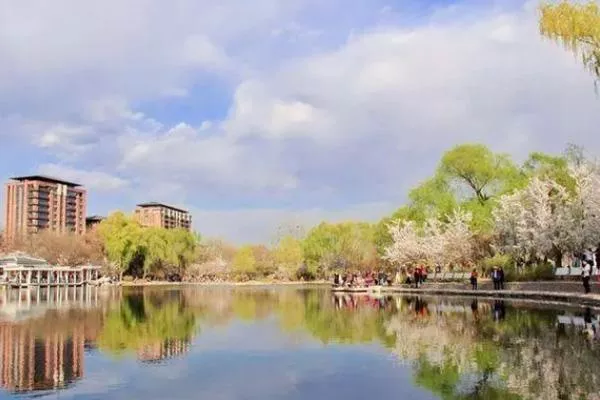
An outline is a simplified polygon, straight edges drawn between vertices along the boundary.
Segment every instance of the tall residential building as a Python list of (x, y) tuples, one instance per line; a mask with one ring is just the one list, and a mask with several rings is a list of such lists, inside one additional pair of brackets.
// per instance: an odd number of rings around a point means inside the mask
[(87, 197), (86, 190), (78, 184), (48, 177), (39, 175), (12, 178), (5, 186), (4, 212), (5, 224), (5, 235), (7, 240), (12, 240), (16, 238), (45, 230), (61, 233), (70, 232), (77, 234), (84, 234), (86, 230), (85, 217), (86, 219)]
[(142, 226), (151, 227), (159, 227), (168, 229), (181, 228), (191, 230), (192, 218), (191, 214), (187, 211), (156, 202), (146, 203), (138, 204), (135, 211), (135, 218)]

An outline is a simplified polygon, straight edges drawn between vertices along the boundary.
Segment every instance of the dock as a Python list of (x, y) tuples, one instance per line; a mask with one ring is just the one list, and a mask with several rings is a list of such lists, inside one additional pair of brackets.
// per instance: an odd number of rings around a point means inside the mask
[(99, 277), (101, 267), (97, 266), (88, 265), (72, 267), (66, 266), (55, 266), (51, 265), (45, 260), (33, 257), (23, 253), (15, 253), (10, 255), (0, 258), (0, 282), (12, 288), (47, 287), (58, 287), (81, 286), (95, 282)]

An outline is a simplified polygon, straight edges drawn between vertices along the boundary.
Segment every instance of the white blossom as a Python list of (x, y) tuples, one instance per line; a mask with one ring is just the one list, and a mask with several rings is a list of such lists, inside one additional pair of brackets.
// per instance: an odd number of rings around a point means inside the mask
[(498, 242), (498, 246), (502, 251), (526, 259), (543, 258), (541, 257), (556, 258), (568, 253), (578, 252), (597, 246), (600, 240), (600, 171), (593, 166), (584, 164), (570, 169), (570, 173), (576, 184), (572, 193), (553, 180), (535, 178), (523, 189), (512, 194), (501, 197), (493, 214)]
[(473, 251), (472, 234), (468, 225), (471, 219), (471, 214), (456, 209), (445, 224), (436, 219), (430, 217), (420, 230), (413, 221), (399, 221), (389, 226), (389, 231), (392, 238), (392, 243), (385, 251), (385, 258), (396, 264), (407, 264), (424, 262), (429, 264), (444, 265), (463, 263), (469, 261)]

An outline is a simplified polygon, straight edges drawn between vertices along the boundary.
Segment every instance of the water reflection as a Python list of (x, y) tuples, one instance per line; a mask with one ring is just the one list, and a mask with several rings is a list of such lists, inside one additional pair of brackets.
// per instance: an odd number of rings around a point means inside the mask
[(92, 347), (100, 328), (101, 314), (97, 312), (98, 302), (97, 292), (72, 288), (53, 288), (33, 290), (0, 290), (0, 386), (11, 392), (46, 390), (65, 388), (83, 377), (85, 351)]
[(107, 313), (103, 328), (98, 338), (98, 348), (106, 353), (117, 356), (121, 356), (128, 353), (135, 353), (139, 361), (154, 362), (184, 354), (188, 349), (195, 330), (196, 318), (192, 310), (187, 307), (183, 293), (179, 291), (165, 291), (160, 293), (154, 292), (150, 294), (142, 292), (134, 293), (124, 296), (120, 304)]
[[(249, 352), (252, 343), (267, 339), (249, 334), (256, 327), (275, 326), (279, 337), (291, 339), (288, 350), (294, 357), (293, 343), (325, 345), (328, 350), (316, 350), (311, 359), (303, 358), (298, 362), (318, 364), (321, 351), (330, 355), (355, 349), (353, 365), (346, 364), (345, 369), (366, 365), (364, 380), (379, 379), (380, 398), (397, 398), (397, 389), (392, 389), (403, 373), (412, 385), (410, 398), (423, 399), (428, 395), (443, 399), (567, 399), (590, 398), (599, 388), (600, 347), (597, 311), (590, 309), (557, 310), (524, 303), (420, 297), (356, 296), (336, 294), (318, 289), (268, 288), (201, 288), (109, 291), (91, 288), (67, 293), (26, 291), (2, 293), (2, 311), (0, 315), (0, 386), (9, 393), (34, 393), (38, 391), (62, 390), (68, 395), (73, 383), (86, 380), (86, 368), (99, 362), (116, 367), (135, 359), (141, 367), (142, 379), (157, 380), (142, 374), (153, 364), (162, 364), (199, 356), (199, 346), (216, 329), (234, 330), (245, 337), (243, 342), (222, 336), (224, 346), (236, 347), (238, 358), (213, 355), (227, 365), (224, 372), (241, 368), (244, 348)], [(386, 364), (373, 364), (381, 349), (394, 356), (397, 366), (407, 366), (396, 370)], [(253, 371), (267, 386), (275, 385), (270, 376)], [(295, 398), (306, 398), (310, 385), (302, 390), (296, 389)], [(340, 383), (351, 388), (365, 383), (349, 379)], [(269, 366), (285, 370), (289, 364)], [(119, 390), (134, 390), (125, 384)], [(195, 379), (191, 384), (207, 385)]]

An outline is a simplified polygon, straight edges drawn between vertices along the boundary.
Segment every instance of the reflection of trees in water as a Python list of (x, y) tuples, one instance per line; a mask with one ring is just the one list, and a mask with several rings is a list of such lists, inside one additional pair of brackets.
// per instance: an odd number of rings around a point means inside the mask
[(123, 297), (121, 304), (115, 309), (108, 313), (101, 333), (98, 339), (98, 347), (102, 350), (114, 355), (118, 355), (132, 351), (136, 352), (141, 360), (153, 361), (181, 354), (187, 351), (188, 346), (196, 327), (196, 319), (194, 313), (184, 304), (181, 291), (165, 292), (149, 292), (131, 293)]
[(373, 301), (366, 296), (352, 299), (352, 302), (345, 301), (340, 308), (340, 300), (348, 300), (336, 298), (331, 302), (331, 295), (325, 293), (309, 292), (304, 300), (304, 328), (312, 335), (324, 343), (336, 342), (341, 343), (360, 343), (378, 341), (385, 345), (393, 345), (392, 337), (386, 334), (385, 324), (386, 314), (381, 308), (378, 300)]
[[(453, 300), (447, 303), (436, 299), (331, 295), (329, 291), (286, 288), (186, 288), (174, 290), (150, 290), (124, 291), (119, 304), (88, 312), (50, 312), (42, 319), (31, 320), (25, 323), (34, 338), (47, 338), (54, 334), (73, 337), (74, 328), (81, 329), (86, 343), (97, 343), (100, 350), (116, 355), (131, 354), (143, 361), (154, 362), (185, 353), (200, 322), (204, 326), (224, 326), (234, 320), (255, 321), (273, 317), (283, 332), (308, 334), (323, 343), (359, 343), (378, 342), (392, 350), (399, 358), (412, 364), (415, 382), (443, 399), (567, 399), (586, 398), (600, 386), (597, 369), (600, 350), (573, 327), (556, 326), (557, 312), (521, 309), (499, 302)], [(16, 351), (12, 341), (2, 339), (9, 351)]]
[(415, 368), (415, 378), (417, 383), (448, 399), (502, 399), (506, 398), (551, 399), (573, 399), (584, 398), (597, 391), (599, 382), (596, 371), (599, 352), (579, 333), (570, 328), (568, 336), (556, 328), (556, 312), (531, 311), (509, 308), (501, 310), (502, 318), (498, 318), (499, 304), (492, 303), (491, 312), (480, 313), (479, 307), (473, 307), (475, 312), (459, 314), (433, 314), (426, 318), (415, 318), (414, 311), (401, 312), (389, 320), (388, 327), (398, 338), (395, 351), (401, 359), (413, 361)]

